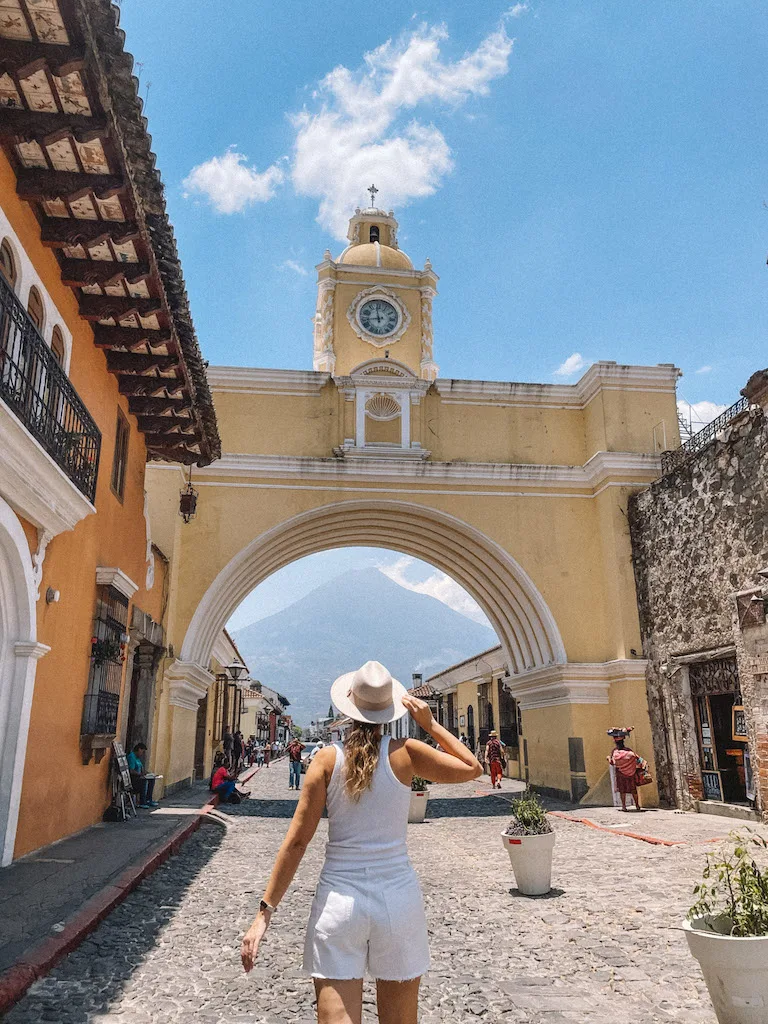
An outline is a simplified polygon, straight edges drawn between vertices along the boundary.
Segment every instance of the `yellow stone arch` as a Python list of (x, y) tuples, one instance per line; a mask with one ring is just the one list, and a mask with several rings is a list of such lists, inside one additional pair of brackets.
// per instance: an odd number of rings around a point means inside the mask
[(510, 666), (517, 673), (566, 662), (566, 653), (557, 625), (535, 584), (510, 554), (475, 528), (453, 516), (425, 506), (402, 501), (362, 500), (335, 502), (295, 516), (255, 538), (222, 569), (204, 595), (188, 626), (179, 660), (203, 667), (208, 665), (216, 638), (241, 601), (260, 583), (277, 570), (305, 556), (327, 549), (350, 546), (387, 547), (424, 560), (451, 576), (471, 594), (487, 614), (506, 651)]

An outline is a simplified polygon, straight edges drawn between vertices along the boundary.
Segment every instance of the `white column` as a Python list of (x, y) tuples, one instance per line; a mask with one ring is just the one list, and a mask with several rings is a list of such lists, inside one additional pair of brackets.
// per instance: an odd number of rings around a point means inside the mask
[(410, 415), (411, 399), (409, 392), (399, 397), (401, 412), (401, 447), (409, 449), (411, 445)]
[(356, 436), (355, 443), (357, 447), (365, 447), (365, 420), (366, 414), (365, 409), (369, 392), (357, 389), (356, 394)]

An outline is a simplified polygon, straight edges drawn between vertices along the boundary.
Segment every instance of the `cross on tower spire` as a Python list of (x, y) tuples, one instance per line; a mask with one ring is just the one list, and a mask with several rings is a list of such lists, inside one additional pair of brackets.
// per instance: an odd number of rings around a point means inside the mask
[(371, 196), (371, 208), (374, 208), (374, 204), (375, 196), (379, 191), (373, 183), (367, 190)]

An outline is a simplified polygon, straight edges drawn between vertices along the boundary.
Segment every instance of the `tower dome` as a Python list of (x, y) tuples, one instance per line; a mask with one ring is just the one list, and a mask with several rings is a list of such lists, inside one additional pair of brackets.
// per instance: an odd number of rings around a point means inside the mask
[(377, 267), (390, 269), (413, 270), (413, 265), (409, 257), (398, 248), (397, 233), (398, 225), (393, 212), (372, 208), (362, 210), (358, 207), (350, 221), (348, 233), (349, 245), (338, 258), (337, 263), (351, 265)]

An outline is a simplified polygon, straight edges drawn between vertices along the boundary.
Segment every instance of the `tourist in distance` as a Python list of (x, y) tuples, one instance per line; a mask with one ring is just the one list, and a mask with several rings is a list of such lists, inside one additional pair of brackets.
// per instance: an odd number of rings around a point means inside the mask
[(506, 765), (505, 752), (505, 747), (498, 738), (497, 730), (491, 730), (485, 750), (485, 762), (489, 769), (491, 780), (492, 788), (496, 788), (501, 789), (501, 779), (503, 775), (503, 770)]
[(289, 788), (299, 790), (301, 778), (301, 753), (305, 748), (298, 738), (294, 737), (288, 746), (289, 764)]
[(232, 764), (234, 741), (233, 735), (228, 726), (226, 726), (222, 738), (222, 746), (225, 759), (229, 767), (233, 766)]
[(238, 731), (233, 734), (233, 768), (238, 771), (241, 766), (244, 750), (242, 733)]
[(145, 773), (144, 760), (147, 748), (144, 743), (139, 742), (135, 744), (127, 756), (127, 762), (131, 777), (132, 787), (139, 795), (139, 807), (143, 809), (158, 807), (159, 803), (153, 800), (153, 793), (155, 782), (155, 776)]
[(629, 728), (616, 728), (608, 730), (608, 734), (614, 739), (615, 747), (608, 759), (609, 763), (615, 770), (615, 791), (619, 794), (621, 801), (621, 811), (627, 811), (626, 800), (627, 794), (632, 796), (637, 812), (642, 810), (639, 801), (636, 778), (637, 772), (644, 769), (644, 760), (626, 745), (626, 740), (633, 729)]
[[(255, 920), (242, 940), (241, 957), (245, 971), (251, 970), (270, 921), (291, 882), (327, 805), (329, 824), (325, 859), (308, 923), (304, 949), (304, 970), (314, 978), (319, 1024), (361, 1024), (363, 980), (366, 973), (376, 979), (379, 1020), (384, 1024), (417, 1024), (419, 980), (429, 966), (427, 928), (420, 887), (407, 853), (406, 840), (412, 776), (448, 783), (469, 782), (482, 774), (478, 761), (462, 743), (434, 720), (428, 704), (414, 697), (379, 663), (371, 660), (356, 671), (345, 674), (335, 681), (330, 694), (337, 709), (354, 721), (344, 741), (320, 749), (307, 770), (305, 785), (285, 840), (281, 846)], [(413, 738), (394, 741), (380, 727), (407, 714), (442, 747), (437, 749)]]

